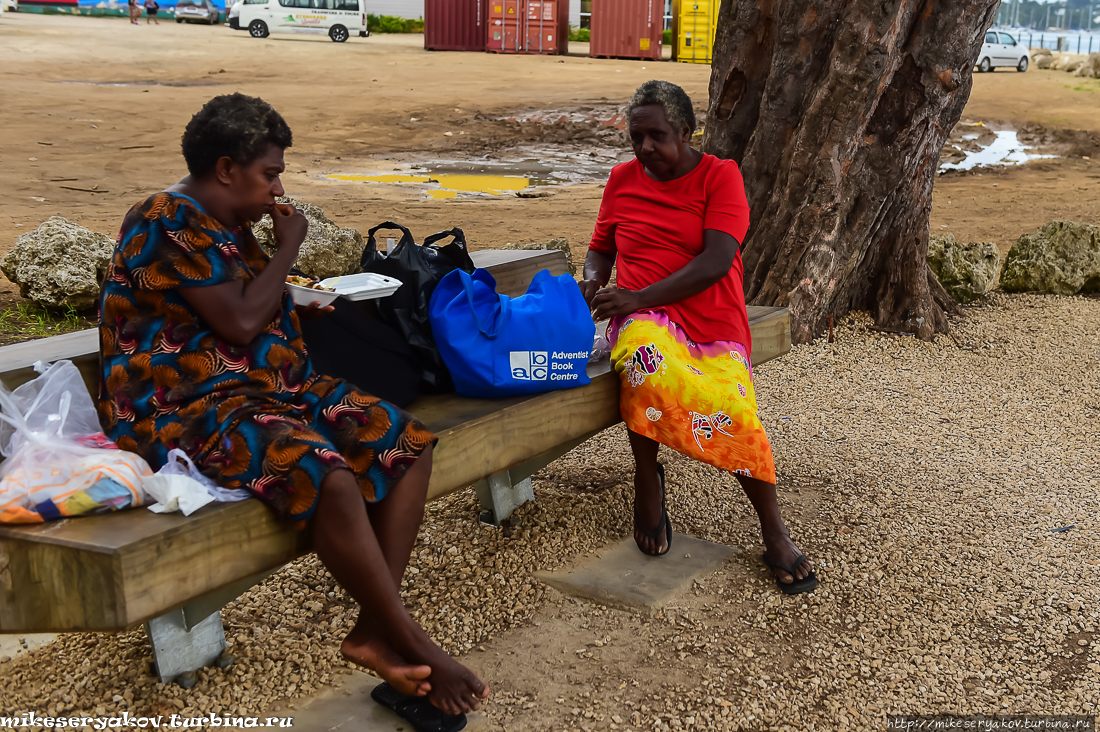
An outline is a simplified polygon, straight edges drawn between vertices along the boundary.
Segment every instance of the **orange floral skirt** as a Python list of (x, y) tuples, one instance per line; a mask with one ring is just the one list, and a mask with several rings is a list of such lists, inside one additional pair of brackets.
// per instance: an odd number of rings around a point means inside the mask
[(758, 416), (749, 355), (744, 345), (729, 340), (697, 344), (661, 309), (615, 318), (609, 324), (608, 337), (612, 345), (611, 361), (621, 380), (620, 411), (629, 429), (709, 465), (774, 484), (776, 479), (773, 455), (769, 441)]

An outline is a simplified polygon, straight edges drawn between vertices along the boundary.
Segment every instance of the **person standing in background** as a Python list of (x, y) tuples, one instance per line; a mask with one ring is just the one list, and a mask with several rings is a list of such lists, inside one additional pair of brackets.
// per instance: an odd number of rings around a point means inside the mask
[(141, 10), (138, 0), (128, 0), (130, 22), (134, 25), (139, 25), (138, 20)]
[(144, 5), (147, 16), (147, 25), (151, 19), (154, 23), (159, 25), (158, 14), (159, 6), (156, 0), (145, 0)]

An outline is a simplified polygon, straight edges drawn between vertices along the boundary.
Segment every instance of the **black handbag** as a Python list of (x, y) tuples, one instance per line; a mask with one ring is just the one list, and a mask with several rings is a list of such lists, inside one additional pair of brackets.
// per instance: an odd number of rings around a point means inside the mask
[(416, 397), (419, 378), (410, 348), (402, 335), (378, 318), (370, 301), (353, 302), (341, 297), (332, 302), (333, 312), (313, 318), (301, 320), (302, 336), (315, 372), (342, 379), (368, 393), (401, 407), (409, 405)]
[[(404, 337), (411, 351), (413, 361), (420, 377), (420, 390), (431, 393), (444, 393), (454, 391), (453, 382), (435, 344), (429, 321), (429, 306), (432, 293), (443, 276), (457, 268), (472, 274), (475, 267), (470, 257), (463, 232), (458, 227), (426, 237), (423, 245), (417, 245), (409, 229), (393, 222), (386, 222), (369, 230), (367, 241), (361, 260), (361, 269), (395, 278), (403, 284), (393, 295), (376, 301), (379, 317)], [(384, 228), (402, 232), (400, 238), (389, 251), (378, 251), (376, 233)], [(438, 243), (448, 238), (452, 240), (443, 246)]]

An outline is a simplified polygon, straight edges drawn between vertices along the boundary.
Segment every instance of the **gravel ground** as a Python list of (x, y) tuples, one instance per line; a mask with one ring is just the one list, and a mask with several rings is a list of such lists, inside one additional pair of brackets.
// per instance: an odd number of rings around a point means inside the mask
[[(1100, 474), (1100, 299), (995, 295), (968, 310), (951, 335), (930, 343), (869, 331), (870, 319), (858, 314), (838, 325), (835, 342), (803, 346), (756, 371), (760, 409), (778, 460), (781, 504), (798, 544), (816, 561), (822, 584), (817, 593), (790, 598), (780, 594), (762, 565), (754, 515), (732, 479), (668, 451), (661, 454), (669, 468), (670, 506), (678, 531), (741, 548), (740, 555), (673, 606), (649, 618), (567, 599), (530, 578), (534, 570), (559, 567), (627, 534), (631, 463), (623, 429), (608, 430), (547, 468), (536, 480), (537, 502), (517, 513), (521, 526), (508, 535), (476, 524), (476, 498), (468, 491), (430, 505), (403, 592), (415, 615), (448, 651), (459, 654), (495, 688), (486, 710), (494, 730), (585, 729), (884, 729), (888, 713), (1097, 713), (1100, 689), (1096, 642), (1098, 541), (1094, 530)], [(262, 714), (337, 681), (346, 668), (335, 648), (354, 617), (351, 603), (311, 556), (289, 566), (227, 608), (223, 616), (235, 664), (225, 670), (206, 670), (193, 690), (158, 684), (145, 674), (150, 653), (142, 633), (72, 635), (0, 664), (0, 712)]]

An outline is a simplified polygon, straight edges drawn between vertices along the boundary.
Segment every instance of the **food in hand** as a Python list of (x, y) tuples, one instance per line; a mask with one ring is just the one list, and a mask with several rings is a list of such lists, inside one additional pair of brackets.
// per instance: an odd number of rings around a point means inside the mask
[(319, 280), (312, 279), (307, 277), (294, 275), (288, 275), (285, 281), (289, 284), (310, 289), (334, 292), (333, 288), (323, 286)]

